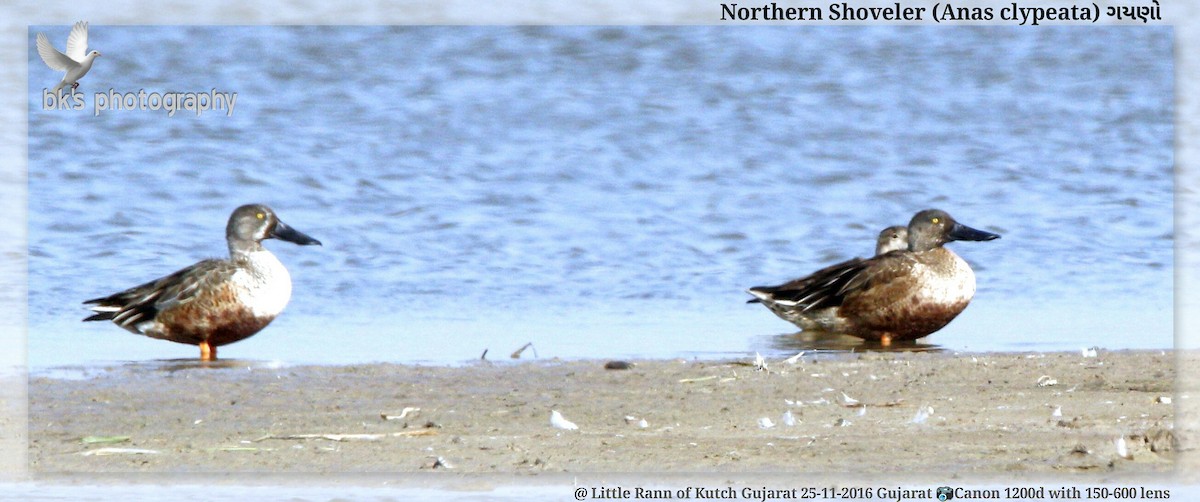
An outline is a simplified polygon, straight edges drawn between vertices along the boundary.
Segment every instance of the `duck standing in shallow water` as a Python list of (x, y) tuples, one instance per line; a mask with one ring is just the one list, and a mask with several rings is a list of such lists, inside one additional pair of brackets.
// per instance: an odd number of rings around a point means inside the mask
[(266, 205), (252, 204), (239, 207), (232, 214), (227, 225), (226, 234), (230, 255), (229, 259), (207, 259), (167, 276), (106, 297), (85, 301), (95, 313), (83, 321), (110, 320), (132, 333), (201, 347), (201, 360), (216, 360), (216, 347), (248, 338), (267, 326), (286, 306), (291, 294), (290, 274), (280, 261), (260, 244), (265, 239), (275, 238), (301, 245), (322, 245), (319, 241), (287, 226)]
[[(960, 224), (944, 211), (929, 209), (915, 214), (907, 228), (908, 248), (903, 250), (894, 250), (865, 260), (857, 258), (822, 269), (809, 276), (777, 286), (751, 288), (748, 292), (782, 318), (808, 331), (849, 335), (889, 345), (893, 341), (915, 340), (941, 329), (966, 308), (976, 290), (974, 273), (967, 263), (942, 245), (954, 241), (989, 241), (1001, 236)], [(880, 250), (884, 240), (885, 231), (880, 238)]]

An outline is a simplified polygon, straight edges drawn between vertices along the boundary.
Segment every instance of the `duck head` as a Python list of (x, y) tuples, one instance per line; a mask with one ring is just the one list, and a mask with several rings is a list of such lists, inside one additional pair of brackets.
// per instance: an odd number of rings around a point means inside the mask
[(227, 236), (231, 249), (254, 248), (260, 245), (262, 240), (274, 238), (294, 243), (300, 245), (321, 245), (321, 242), (287, 225), (278, 218), (272, 209), (262, 204), (248, 204), (238, 208), (232, 213), (227, 226)]
[(988, 241), (998, 239), (1000, 235), (980, 230), (961, 224), (944, 211), (933, 209), (929, 209), (918, 212), (912, 219), (908, 227), (909, 250), (914, 251), (927, 251), (953, 241)]

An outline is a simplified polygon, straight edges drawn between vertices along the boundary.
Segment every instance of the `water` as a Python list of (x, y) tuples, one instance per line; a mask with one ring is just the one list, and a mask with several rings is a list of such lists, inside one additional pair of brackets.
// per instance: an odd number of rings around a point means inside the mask
[[(323, 248), (266, 243), (291, 270), (295, 291), (286, 312), (258, 336), (221, 349), (222, 357), (292, 363), (338, 364), (379, 361), (450, 364), (487, 356), (498, 360), (530, 341), (540, 358), (787, 356), (797, 350), (792, 326), (746, 300), (748, 286), (783, 282), (834, 262), (871, 253), (876, 232), (930, 206), (945, 209), (968, 225), (1002, 234), (1000, 241), (951, 244), (976, 270), (980, 290), (967, 312), (925, 341), (943, 349), (975, 351), (1170, 348), (1173, 344), (1173, 72), (1170, 28), (1065, 28), (761, 27), (173, 27), (92, 25), (90, 45), (104, 54), (80, 84), (86, 110), (42, 110), (42, 92), (60, 79), (29, 51), (29, 363), (32, 368), (195, 357), (196, 348), (133, 336), (107, 323), (79, 323), (87, 312), (79, 303), (161, 276), (206, 257), (224, 256), (223, 226), (234, 206), (266, 202), (290, 225), (323, 241)], [(233, 115), (131, 110), (93, 113), (95, 92), (238, 92)], [(33, 26), (27, 38), (42, 30), (61, 48), (67, 26)]]

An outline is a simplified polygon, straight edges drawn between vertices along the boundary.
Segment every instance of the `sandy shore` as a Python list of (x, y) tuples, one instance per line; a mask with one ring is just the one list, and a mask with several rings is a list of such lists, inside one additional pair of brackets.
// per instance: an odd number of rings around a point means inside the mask
[[(1196, 355), (1180, 364), (1172, 352), (1101, 352), (1094, 358), (1077, 353), (1007, 354), (867, 353), (797, 361), (769, 360), (764, 371), (746, 361), (635, 361), (631, 369), (605, 369), (605, 361), (479, 363), (455, 368), (382, 364), (336, 367), (275, 367), (234, 361), (210, 368), (191, 362), (106, 368), (85, 379), (29, 378), (29, 466), (34, 475), (111, 472), (205, 473), (210, 472), (335, 472), (586, 473), (609, 472), (834, 473), (1043, 474), (1084, 473), (1080, 478), (1173, 472), (1196, 429), (1175, 425), (1178, 406), (1189, 406), (1194, 383), (1176, 384), (1176, 364), (1195, 365)], [(578, 431), (551, 427), (551, 409), (578, 425)], [(1117, 441), (1123, 439), (1126, 456), (1118, 456)]]

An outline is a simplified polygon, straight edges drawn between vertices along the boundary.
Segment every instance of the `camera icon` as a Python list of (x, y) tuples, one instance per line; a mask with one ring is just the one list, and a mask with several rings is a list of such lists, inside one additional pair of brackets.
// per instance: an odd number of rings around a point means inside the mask
[(947, 486), (937, 487), (936, 493), (936, 497), (938, 501), (944, 502), (952, 500), (954, 497), (954, 493), (952, 488)]

